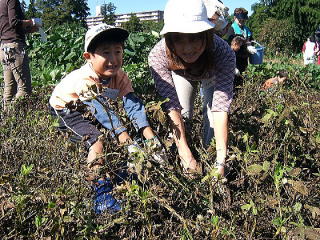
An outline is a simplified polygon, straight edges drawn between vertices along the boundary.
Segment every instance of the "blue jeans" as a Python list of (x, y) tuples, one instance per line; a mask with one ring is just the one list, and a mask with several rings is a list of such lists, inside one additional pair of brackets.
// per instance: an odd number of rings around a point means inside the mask
[[(107, 99), (101, 96), (97, 96), (97, 98), (88, 101), (84, 101), (85, 104), (89, 106), (91, 113), (94, 115), (98, 122), (100, 122), (105, 129), (111, 130), (111, 134), (114, 138), (114, 135), (118, 135), (123, 132), (127, 130), (123, 125), (115, 112), (109, 109)], [(128, 116), (130, 120), (133, 124), (137, 132), (142, 128), (149, 126), (149, 122), (148, 122), (144, 106), (141, 101), (138, 97), (136, 97), (134, 93), (130, 93), (123, 97), (123, 105)]]

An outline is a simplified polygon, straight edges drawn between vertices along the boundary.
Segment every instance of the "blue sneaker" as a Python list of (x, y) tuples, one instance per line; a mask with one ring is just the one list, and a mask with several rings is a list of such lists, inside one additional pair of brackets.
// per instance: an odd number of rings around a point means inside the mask
[(94, 202), (94, 210), (96, 214), (100, 214), (105, 211), (107, 210), (111, 213), (115, 213), (121, 211), (121, 207), (120, 202), (115, 199), (112, 195), (111, 193), (113, 188), (111, 180), (108, 178), (104, 179), (106, 180), (98, 180), (97, 185), (93, 185), (93, 190), (95, 191)]

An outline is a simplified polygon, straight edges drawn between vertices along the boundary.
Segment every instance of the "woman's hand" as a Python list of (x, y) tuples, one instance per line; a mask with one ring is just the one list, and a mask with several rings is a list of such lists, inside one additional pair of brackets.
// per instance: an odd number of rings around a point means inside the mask
[(180, 157), (182, 167), (186, 170), (190, 170), (191, 171), (199, 169), (199, 165), (193, 156), (193, 155), (189, 147), (186, 139), (185, 128), (184, 124), (180, 110), (171, 110), (168, 114), (171, 120), (171, 125), (175, 142), (178, 149), (179, 159)]

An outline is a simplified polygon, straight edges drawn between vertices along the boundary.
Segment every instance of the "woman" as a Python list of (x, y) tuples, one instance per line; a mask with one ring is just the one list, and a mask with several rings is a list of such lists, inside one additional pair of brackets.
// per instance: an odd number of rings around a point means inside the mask
[(236, 76), (234, 82), (234, 87), (236, 91), (239, 87), (243, 85), (242, 73), (247, 69), (248, 65), (248, 60), (251, 53), (252, 55), (256, 51), (251, 42), (253, 41), (253, 35), (250, 29), (245, 25), (248, 18), (248, 11), (243, 8), (236, 8), (234, 11), (234, 21), (227, 33), (226, 36), (231, 47), (234, 51), (236, 55)]
[(304, 65), (313, 64), (317, 63), (316, 62), (316, 59), (317, 45), (315, 41), (315, 40), (314, 36), (310, 36), (307, 40), (303, 45), (302, 50), (304, 62)]
[(215, 34), (216, 34), (221, 37), (222, 37), (227, 33), (229, 28), (231, 24), (228, 20), (229, 13), (228, 15), (229, 8), (224, 5), (222, 1), (218, 0), (203, 0), (204, 3), (207, 10), (207, 12), (208, 20), (215, 24), (214, 31), (215, 29)]
[(235, 57), (234, 53), (226, 42), (213, 33), (214, 24), (208, 20), (206, 9), (202, 1), (196, 0), (169, 0), (166, 6), (164, 14), (164, 27), (161, 32), (164, 37), (151, 51), (149, 55), (149, 64), (152, 75), (155, 81), (157, 91), (162, 97), (169, 98), (169, 102), (165, 103), (164, 107), (167, 111), (172, 124), (174, 136), (182, 166), (185, 172), (192, 174), (201, 172), (200, 164), (196, 161), (187, 143), (183, 118), (191, 118), (193, 113), (193, 106), (199, 82), (203, 87), (204, 127), (204, 134), (203, 139), (205, 147), (209, 145), (214, 133), (216, 140), (216, 145), (217, 155), (216, 166), (219, 174), (224, 175), (224, 169), (227, 150), (227, 139), (228, 113), (232, 98), (235, 63)]

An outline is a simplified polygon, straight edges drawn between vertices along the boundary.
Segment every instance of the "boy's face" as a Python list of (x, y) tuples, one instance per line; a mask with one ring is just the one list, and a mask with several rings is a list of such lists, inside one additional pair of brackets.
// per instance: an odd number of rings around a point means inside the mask
[(122, 65), (123, 59), (123, 48), (121, 43), (116, 43), (110, 42), (112, 43), (105, 43), (99, 44), (94, 53), (90, 53), (86, 52), (83, 54), (87, 61), (91, 63), (94, 71), (99, 75), (104, 78), (108, 78), (113, 77), (115, 76)]

